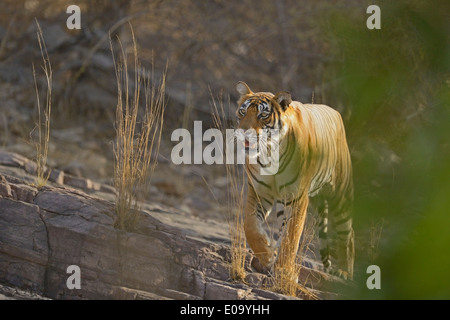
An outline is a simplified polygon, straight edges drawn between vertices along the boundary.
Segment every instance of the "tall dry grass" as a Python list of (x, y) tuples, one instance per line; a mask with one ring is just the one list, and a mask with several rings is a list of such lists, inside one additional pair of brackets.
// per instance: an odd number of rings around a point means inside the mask
[(38, 121), (34, 130), (37, 128), (37, 141), (34, 141), (36, 149), (36, 165), (37, 163), (35, 183), (37, 188), (41, 188), (47, 184), (50, 175), (50, 171), (46, 166), (48, 154), (48, 149), (50, 137), (51, 114), (52, 100), (52, 69), (46, 46), (41, 28), (37, 20), (36, 21), (37, 29), (37, 37), (40, 49), (43, 64), (41, 66), (46, 78), (46, 93), (44, 105), (41, 105), (41, 101), (39, 92), (34, 64), (32, 66), (36, 94), (38, 117)]
[[(248, 251), (246, 245), (246, 241), (244, 228), (245, 182), (245, 170), (242, 165), (232, 164), (227, 164), (225, 160), (225, 165), (227, 181), (227, 195), (228, 201), (227, 210), (229, 230), (231, 243), (231, 261), (229, 271), (231, 279), (235, 281), (242, 281), (246, 278), (245, 264)], [(229, 99), (225, 106), (222, 98), (215, 99), (211, 93), (212, 101), (212, 116), (215, 126), (221, 131), (223, 136), (226, 137), (227, 121), (227, 112), (224, 110), (231, 110), (231, 105)], [(225, 154), (222, 149), (222, 154)]]
[(244, 208), (245, 204), (244, 187), (244, 175), (243, 166), (239, 167), (235, 165), (227, 165), (228, 196), (229, 202), (229, 208), (228, 212), (229, 220), (229, 230), (231, 242), (231, 255), (230, 278), (237, 281), (238, 280), (243, 281), (246, 276), (245, 266), (247, 253), (246, 240), (244, 228)]
[[(314, 231), (317, 223), (313, 217), (308, 218), (302, 215), (307, 213), (301, 210), (305, 208), (301, 204), (297, 203), (292, 206), (292, 212), (291, 216), (287, 222), (283, 236), (277, 257), (273, 272), (273, 278), (271, 290), (292, 296), (297, 296), (301, 294), (311, 299), (318, 299), (318, 297), (306, 287), (307, 278), (303, 283), (299, 282), (299, 277), (306, 252), (310, 250), (310, 245), (314, 238)], [(300, 241), (293, 240), (298, 239), (298, 234), (301, 234)]]
[(140, 203), (148, 192), (151, 177), (157, 163), (157, 157), (159, 150), (165, 109), (166, 105), (165, 98), (165, 71), (157, 84), (153, 77), (153, 71), (149, 74), (142, 66), (138, 57), (138, 51), (133, 29), (131, 28), (133, 46), (132, 51), (134, 64), (133, 79), (130, 81), (126, 50), (125, 50), (119, 38), (117, 42), (120, 52), (117, 60), (115, 55), (113, 42), (110, 37), (110, 45), (114, 62), (117, 81), (118, 99), (116, 109), (116, 119), (115, 123), (116, 139), (113, 149), (115, 158), (114, 165), (114, 185), (116, 189), (116, 210), (117, 218), (114, 227), (129, 231), (135, 228), (140, 213)]

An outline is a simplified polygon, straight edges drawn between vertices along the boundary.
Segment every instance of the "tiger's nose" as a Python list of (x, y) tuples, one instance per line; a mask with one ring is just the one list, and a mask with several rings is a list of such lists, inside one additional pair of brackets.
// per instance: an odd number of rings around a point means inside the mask
[(256, 144), (257, 137), (256, 133), (254, 129), (249, 129), (244, 131), (244, 129), (240, 128), (236, 130), (235, 135), (236, 136), (238, 141), (243, 142), (246, 148), (251, 147), (251, 148), (255, 147), (255, 142)]
[(239, 130), (246, 131), (252, 127), (250, 121), (248, 121), (245, 119), (244, 119), (239, 122)]

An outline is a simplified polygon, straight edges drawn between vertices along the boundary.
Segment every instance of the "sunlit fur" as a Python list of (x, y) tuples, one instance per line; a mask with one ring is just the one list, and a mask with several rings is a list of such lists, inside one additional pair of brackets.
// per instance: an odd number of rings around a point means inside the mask
[[(267, 128), (280, 129), (279, 158), (278, 172), (273, 175), (260, 175), (260, 164), (246, 164), (249, 184), (245, 213), (245, 229), (247, 241), (266, 272), (277, 262), (277, 255), (286, 241), (295, 243), (292, 255), (295, 255), (306, 215), (306, 210), (310, 202), (319, 209), (319, 225), (320, 251), (325, 271), (336, 273), (345, 278), (353, 276), (354, 253), (354, 236), (351, 212), (353, 197), (352, 168), (342, 118), (338, 112), (326, 105), (303, 104), (297, 101), (292, 101), (289, 93), (285, 92), (274, 94), (267, 92), (253, 93), (245, 83), (239, 82), (236, 87), (240, 95), (237, 112), (239, 128), (244, 130), (253, 129), (258, 133)], [(275, 204), (276, 214), (282, 221), (279, 240), (275, 243), (268, 236), (262, 226)], [(329, 220), (337, 234), (337, 242), (338, 268), (331, 268), (329, 247), (327, 237)], [(291, 220), (296, 221), (297, 232), (287, 232), (284, 227)]]

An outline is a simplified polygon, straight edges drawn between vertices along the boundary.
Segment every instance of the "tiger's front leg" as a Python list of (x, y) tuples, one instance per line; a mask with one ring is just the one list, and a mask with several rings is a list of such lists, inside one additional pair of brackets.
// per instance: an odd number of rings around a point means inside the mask
[(258, 261), (252, 262), (252, 266), (259, 272), (267, 273), (271, 268), (275, 260), (274, 251), (274, 247), (269, 237), (263, 227), (267, 213), (270, 212), (271, 205), (270, 201), (264, 200), (258, 197), (253, 188), (249, 185), (247, 199), (244, 211), (244, 228), (247, 241)]
[[(302, 233), (306, 217), (309, 200), (308, 196), (305, 192), (301, 197), (292, 204), (291, 212), (283, 231), (275, 269), (282, 270), (292, 270), (296, 260), (297, 250), (298, 252), (300, 238)], [(294, 279), (298, 275), (292, 275)]]

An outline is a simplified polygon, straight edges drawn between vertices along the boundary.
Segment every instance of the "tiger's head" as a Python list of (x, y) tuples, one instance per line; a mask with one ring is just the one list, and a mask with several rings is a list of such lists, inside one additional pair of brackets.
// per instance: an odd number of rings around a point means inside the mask
[(254, 93), (245, 82), (238, 82), (236, 86), (237, 91), (240, 95), (238, 102), (238, 107), (236, 114), (238, 121), (238, 129), (241, 129), (241, 132), (245, 132), (245, 149), (253, 148), (252, 141), (255, 142), (256, 137), (263, 133), (263, 131), (272, 129), (279, 129), (281, 134), (283, 130), (283, 115), (291, 103), (292, 99), (290, 93), (283, 91), (276, 94), (275, 95), (269, 92), (260, 92)]
[(243, 82), (237, 82), (236, 89), (240, 95), (238, 102), (238, 108), (236, 112), (240, 128), (244, 130), (253, 129), (258, 132), (263, 129), (282, 129), (281, 117), (292, 101), (290, 93), (285, 91), (280, 92), (275, 95), (269, 92), (252, 92), (248, 85)]

